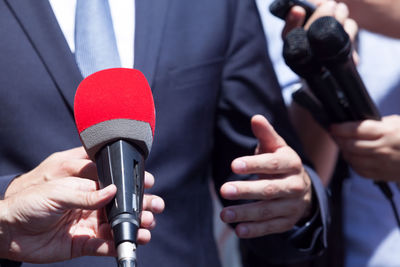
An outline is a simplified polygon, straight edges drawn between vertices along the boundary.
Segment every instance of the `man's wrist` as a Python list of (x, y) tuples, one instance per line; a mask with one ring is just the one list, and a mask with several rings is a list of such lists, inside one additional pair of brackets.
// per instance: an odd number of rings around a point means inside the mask
[(7, 256), (9, 251), (10, 245), (10, 232), (8, 220), (9, 218), (9, 212), (8, 201), (6, 200), (0, 200), (0, 258), (8, 258)]

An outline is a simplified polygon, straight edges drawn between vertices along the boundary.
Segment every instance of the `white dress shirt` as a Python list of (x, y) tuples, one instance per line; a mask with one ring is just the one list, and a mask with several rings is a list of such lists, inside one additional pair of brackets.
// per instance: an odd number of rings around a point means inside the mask
[[(134, 50), (135, 16), (135, 0), (108, 0), (109, 2), (110, 8), (118, 50), (120, 57), (122, 67), (129, 68), (133, 68), (134, 62)], [(75, 26), (75, 14), (76, 0), (49, 0), (60, 27), (72, 52), (75, 52), (74, 32)]]

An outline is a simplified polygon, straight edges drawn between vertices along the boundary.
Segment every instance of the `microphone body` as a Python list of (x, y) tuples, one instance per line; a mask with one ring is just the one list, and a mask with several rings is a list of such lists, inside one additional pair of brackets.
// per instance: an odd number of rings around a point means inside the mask
[(325, 65), (336, 79), (351, 104), (349, 107), (354, 117), (353, 119), (356, 120), (372, 119), (377, 120), (382, 119), (366, 88), (361, 78), (351, 57), (348, 57), (348, 59), (342, 62), (330, 62), (327, 60), (325, 60)]
[(114, 235), (114, 240), (117, 247), (118, 255), (118, 261), (134, 261), (136, 264), (136, 254), (135, 256), (137, 234), (140, 224), (140, 216), (142, 209), (142, 203), (144, 188), (144, 172), (145, 172), (143, 152), (136, 146), (129, 142), (123, 140), (119, 140), (105, 146), (96, 153), (96, 161), (100, 187), (103, 188), (111, 184), (115, 184), (118, 189), (116, 196), (106, 207), (107, 216)]

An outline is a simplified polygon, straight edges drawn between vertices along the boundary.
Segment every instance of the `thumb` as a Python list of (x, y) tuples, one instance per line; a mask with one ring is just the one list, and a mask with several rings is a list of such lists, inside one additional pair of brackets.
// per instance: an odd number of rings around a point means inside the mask
[(252, 130), (255, 136), (259, 142), (258, 149), (258, 153), (262, 153), (273, 152), (279, 148), (287, 145), (283, 138), (276, 132), (272, 126), (264, 116), (260, 115), (256, 115), (252, 117), (251, 122)]
[[(103, 207), (112, 200), (116, 193), (117, 189), (115, 185), (111, 184), (104, 188), (93, 191), (88, 191), (81, 188), (76, 188), (72, 193), (65, 189), (65, 194), (59, 194), (56, 199), (56, 202), (58, 198), (58, 200), (63, 207), (67, 209), (81, 209), (94, 210), (99, 209)], [(69, 189), (74, 189), (73, 187)]]

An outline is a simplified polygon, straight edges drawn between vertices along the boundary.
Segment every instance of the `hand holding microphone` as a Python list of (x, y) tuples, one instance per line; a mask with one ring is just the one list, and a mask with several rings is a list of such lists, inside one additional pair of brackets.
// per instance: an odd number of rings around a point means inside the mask
[[(334, 18), (330, 16), (326, 16), (318, 19), (312, 23), (307, 33), (307, 37), (313, 56), (317, 63), (326, 68), (338, 85), (336, 90), (340, 90), (344, 95), (344, 97), (348, 103), (348, 107), (342, 109), (348, 114), (347, 121), (355, 121), (369, 119), (380, 120), (380, 115), (375, 105), (369, 95), (362, 80), (359, 75), (352, 57), (352, 44), (348, 35), (340, 23)], [(375, 183), (389, 201), (392, 206), (397, 221), (400, 226), (400, 219), (395, 205), (393, 199), (393, 195), (391, 190), (387, 183), (383, 181), (375, 181)], [(352, 165), (360, 159), (357, 157), (348, 157), (345, 159), (354, 159), (348, 163)], [(345, 149), (352, 146), (340, 146), (344, 142), (337, 142), (341, 149)], [(319, 75), (316, 71), (313, 76)], [(317, 90), (321, 92), (322, 87)], [(321, 101), (326, 101), (323, 97)], [(338, 100), (331, 99), (335, 102)], [(350, 109), (349, 113), (346, 109)]]
[[(114, 241), (103, 208), (116, 194), (116, 187), (111, 185), (103, 189), (98, 188), (96, 165), (88, 157), (83, 147), (72, 149), (52, 154), (33, 170), (15, 179), (4, 200), (0, 200), (0, 258), (33, 263), (47, 263), (66, 260), (83, 256), (117, 256)], [(150, 231), (154, 226), (154, 218), (152, 213), (162, 212), (163, 204), (162, 199), (153, 195), (145, 195), (143, 203), (143, 210), (141, 218), (141, 228), (138, 234), (138, 242), (143, 245), (150, 241)], [(145, 188), (153, 187), (154, 179), (151, 174), (146, 173), (145, 182)], [(152, 204), (161, 202), (161, 207)]]

